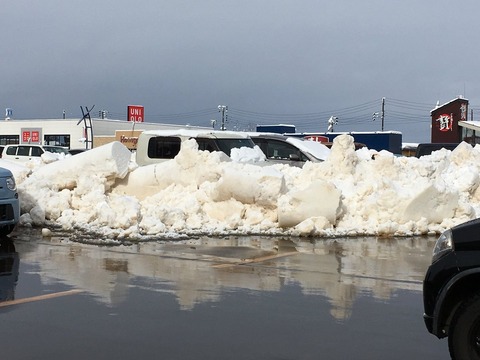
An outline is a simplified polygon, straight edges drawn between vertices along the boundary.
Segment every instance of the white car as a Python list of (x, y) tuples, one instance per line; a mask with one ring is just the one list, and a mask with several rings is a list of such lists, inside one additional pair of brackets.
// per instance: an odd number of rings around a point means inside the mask
[(10, 160), (18, 162), (25, 162), (34, 158), (38, 158), (45, 152), (58, 153), (69, 154), (68, 149), (58, 146), (49, 146), (33, 145), (11, 144), (4, 147), (2, 154), (2, 159)]
[(138, 139), (136, 154), (136, 163), (141, 166), (162, 162), (173, 158), (179, 153), (182, 142), (189, 139), (195, 139), (198, 144), (199, 150), (214, 151), (223, 151), (227, 156), (231, 156), (232, 149), (239, 149), (245, 147), (255, 149), (255, 144), (247, 134), (239, 132), (226, 131), (204, 130), (176, 129), (178, 130), (155, 130), (145, 131), (141, 133)]

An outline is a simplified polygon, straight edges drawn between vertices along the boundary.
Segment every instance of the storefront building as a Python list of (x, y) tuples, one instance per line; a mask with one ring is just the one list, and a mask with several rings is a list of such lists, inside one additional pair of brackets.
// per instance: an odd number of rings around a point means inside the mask
[(469, 104), (468, 100), (460, 96), (459, 97), (437, 107), (431, 111), (431, 143), (459, 143), (464, 141), (472, 145), (479, 144), (480, 142), (480, 122), (471, 120), (468, 119), (468, 108)]
[(200, 128), (184, 125), (152, 123), (120, 120), (93, 118), (88, 122), (75, 119), (48, 119), (14, 120), (9, 118), (4, 120), (0, 120), (0, 145), (15, 144), (27, 144), (50, 145), (61, 146), (70, 149), (88, 149), (99, 146), (112, 141), (119, 141), (132, 150), (136, 150), (136, 140), (141, 132), (147, 130), (190, 128)]

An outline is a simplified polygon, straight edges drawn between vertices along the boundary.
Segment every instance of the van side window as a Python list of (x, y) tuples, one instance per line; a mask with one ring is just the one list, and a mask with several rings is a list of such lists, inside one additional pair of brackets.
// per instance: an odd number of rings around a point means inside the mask
[(6, 154), (11, 155), (16, 155), (17, 148), (19, 147), (16, 146), (11, 146), (7, 148)]
[(17, 155), (24, 156), (29, 156), (30, 146), (18, 146)]
[(239, 148), (237, 149), (244, 147), (253, 148), (255, 144), (254, 144), (252, 140), (248, 138), (237, 138), (239, 139), (233, 138), (217, 138), (216, 140), (216, 144), (220, 150), (221, 151), (222, 151), (229, 156), (231, 156), (231, 150), (234, 148)]
[(174, 137), (163, 137), (159, 136), (157, 137), (153, 137), (149, 139), (148, 148), (147, 152), (149, 158), (166, 159), (172, 159), (179, 153), (181, 144), (181, 139)]
[(34, 146), (32, 147), (31, 156), (41, 156), (41, 155), (43, 152), (43, 150), (39, 147)]
[(208, 151), (210, 152), (217, 151), (217, 148), (213, 139), (201, 138), (197, 138), (196, 141), (197, 141), (199, 150)]
[(289, 160), (291, 155), (297, 155), (301, 161), (306, 161), (309, 159), (304, 155), (295, 147), (287, 143), (282, 142), (274, 140), (270, 140), (272, 141), (267, 142), (266, 153), (267, 158), (274, 159), (278, 159)]

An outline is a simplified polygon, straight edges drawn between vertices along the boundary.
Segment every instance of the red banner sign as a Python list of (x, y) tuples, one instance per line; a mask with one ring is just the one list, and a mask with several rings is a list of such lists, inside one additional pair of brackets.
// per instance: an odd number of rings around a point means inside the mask
[(144, 108), (143, 106), (135, 105), (129, 105), (127, 108), (127, 117), (128, 121), (137, 122), (144, 122)]
[(39, 131), (22, 131), (22, 143), (40, 143), (40, 138)]

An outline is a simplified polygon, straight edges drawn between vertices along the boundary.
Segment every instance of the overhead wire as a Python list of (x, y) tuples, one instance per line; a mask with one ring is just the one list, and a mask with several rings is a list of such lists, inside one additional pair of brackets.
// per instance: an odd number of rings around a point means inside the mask
[[(379, 98), (363, 103), (341, 108), (305, 113), (277, 113), (253, 111), (229, 106), (224, 118), (227, 129), (244, 130), (254, 131), (257, 125), (288, 123), (296, 126), (298, 130), (307, 131), (317, 131), (321, 128), (326, 128), (329, 117), (335, 116), (342, 127), (351, 127), (360, 128), (364, 126), (371, 126), (372, 123), (380, 121), (382, 116), (382, 101), (384, 106), (383, 121), (387, 126), (430, 121), (430, 111), (435, 107), (431, 104), (391, 98)], [(182, 120), (192, 125), (203, 126), (208, 126), (211, 120), (218, 121), (219, 111), (217, 107), (212, 107), (188, 112), (165, 114), (145, 114), (149, 122), (172, 122), (177, 123)], [(126, 113), (107, 112), (109, 117), (116, 118), (126, 118)]]

